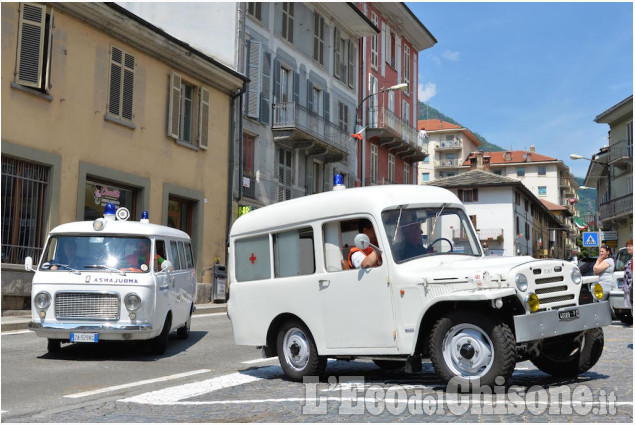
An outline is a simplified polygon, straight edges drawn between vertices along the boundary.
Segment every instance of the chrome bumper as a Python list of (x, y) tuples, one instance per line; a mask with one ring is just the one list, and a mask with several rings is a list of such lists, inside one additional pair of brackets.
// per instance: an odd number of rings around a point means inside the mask
[(82, 323), (43, 323), (29, 322), (28, 328), (37, 332), (39, 330), (64, 331), (79, 331), (92, 332), (113, 333), (148, 332), (153, 330), (152, 323), (143, 323), (132, 325), (106, 324)]
[[(516, 335), (516, 343), (534, 341), (609, 325), (612, 323), (610, 304), (607, 302), (594, 302), (594, 303), (548, 311), (524, 315), (514, 316), (514, 323)], [(560, 319), (558, 315), (558, 311), (570, 311), (575, 309), (579, 310), (579, 316), (574, 318), (566, 319)]]

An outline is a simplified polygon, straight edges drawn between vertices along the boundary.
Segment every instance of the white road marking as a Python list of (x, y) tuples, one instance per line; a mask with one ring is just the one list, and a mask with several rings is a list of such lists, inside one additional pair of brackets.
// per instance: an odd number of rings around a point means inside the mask
[(181, 400), (198, 396), (214, 391), (254, 382), (277, 375), (281, 375), (281, 370), (279, 366), (268, 366), (256, 370), (239, 373), (238, 372), (202, 381), (172, 387), (142, 394), (132, 397), (120, 400), (120, 402), (161, 405), (168, 405), (179, 404)]
[(173, 380), (204, 373), (210, 372), (210, 369), (203, 369), (157, 378), (125, 384), (103, 388), (95, 390), (72, 394), (63, 396), (66, 398), (79, 398), (109, 392), (155, 383)]
[(278, 360), (278, 357), (271, 357), (267, 358), (263, 358), (246, 361), (242, 362), (242, 364), (254, 364), (263, 363), (275, 360)]
[(11, 335), (16, 335), (28, 333), (33, 332), (30, 330), (19, 330), (15, 331), (10, 331), (2, 332), (1, 334), (2, 336)]

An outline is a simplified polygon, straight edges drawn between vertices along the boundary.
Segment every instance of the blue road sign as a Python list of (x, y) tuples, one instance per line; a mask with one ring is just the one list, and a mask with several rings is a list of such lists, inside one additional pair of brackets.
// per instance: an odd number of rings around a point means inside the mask
[(583, 232), (582, 240), (583, 242), (583, 246), (586, 247), (596, 247), (600, 245), (599, 232)]

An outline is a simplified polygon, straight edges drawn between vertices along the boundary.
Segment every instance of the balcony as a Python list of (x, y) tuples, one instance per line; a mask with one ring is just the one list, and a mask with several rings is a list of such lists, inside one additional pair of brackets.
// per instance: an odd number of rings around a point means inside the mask
[(375, 178), (371, 177), (365, 179), (365, 186), (384, 185), (395, 184), (395, 182), (394, 181), (387, 178), (381, 177), (379, 177)]
[(273, 118), (272, 129), (275, 142), (292, 149), (306, 149), (309, 157), (318, 159), (325, 163), (332, 162), (346, 162), (348, 158), (350, 134), (334, 124), (325, 120), (320, 116), (293, 102), (273, 104)]
[(427, 144), (421, 145), (418, 141), (418, 134), (417, 130), (399, 118), (391, 111), (383, 107), (370, 107), (368, 110), (369, 123), (366, 132), (366, 139), (377, 137), (381, 147), (403, 159), (408, 159), (413, 162), (423, 161), (428, 155)]
[(457, 168), (461, 166), (463, 161), (459, 159), (442, 159), (440, 160), (435, 160), (435, 168), (438, 169), (446, 169)]
[(501, 228), (486, 228), (484, 229), (478, 229), (477, 232), (480, 241), (488, 240), (491, 240), (496, 239), (503, 236), (503, 229)]
[(621, 141), (611, 144), (609, 151), (609, 157), (608, 161), (609, 165), (621, 165), (632, 164), (633, 158), (633, 148), (632, 141), (628, 140), (621, 140)]
[(454, 138), (453, 140), (447, 141), (449, 140), (443, 141), (442, 141), (437, 144), (436, 151), (451, 151), (462, 150), (463, 146), (462, 140), (459, 138)]
[(608, 220), (619, 218), (630, 214), (632, 217), (633, 209), (633, 195), (632, 193), (625, 196), (604, 202), (600, 203), (599, 212), (600, 219), (603, 223)]
[(243, 196), (253, 199), (256, 199), (256, 182), (255, 178), (246, 176), (244, 176), (243, 179)]

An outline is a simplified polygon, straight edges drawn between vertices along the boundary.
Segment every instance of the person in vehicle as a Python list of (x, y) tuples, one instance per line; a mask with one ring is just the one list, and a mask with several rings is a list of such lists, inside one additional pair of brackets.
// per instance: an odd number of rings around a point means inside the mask
[(421, 223), (417, 220), (414, 212), (409, 213), (404, 213), (401, 218), (398, 233), (399, 231), (400, 242), (395, 245), (395, 261), (401, 261), (434, 252), (436, 250), (431, 246), (424, 246), (422, 238)]
[(599, 282), (602, 288), (605, 295), (603, 299), (608, 301), (608, 295), (613, 287), (613, 274), (615, 265), (610, 247), (607, 245), (603, 245), (600, 249), (600, 254), (593, 267), (593, 271), (595, 275), (599, 276)]
[[(361, 268), (367, 268), (379, 266), (381, 263), (381, 258), (379, 253), (369, 246), (364, 250), (354, 247), (350, 250), (348, 259), (350, 267), (358, 269)], [(372, 224), (369, 220), (362, 220), (359, 225), (359, 232), (367, 235), (371, 243), (376, 246), (379, 244)]]
[[(150, 263), (150, 240), (141, 240), (135, 243), (135, 252), (127, 256), (126, 260), (131, 268), (139, 268), (144, 271), (147, 271)], [(159, 267), (163, 263), (164, 259), (157, 254), (156, 257)]]
[(58, 264), (65, 265), (70, 267), (74, 267), (76, 262), (76, 249), (75, 240), (61, 240), (60, 243), (62, 245), (57, 251), (56, 258), (51, 261), (55, 265), (51, 266), (51, 270), (58, 270), (59, 268)]

